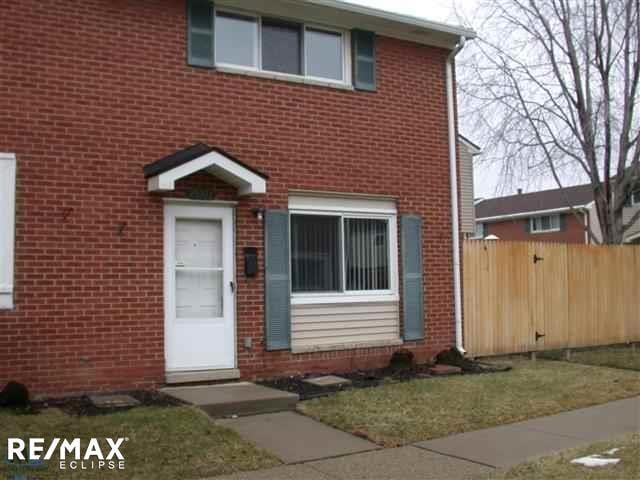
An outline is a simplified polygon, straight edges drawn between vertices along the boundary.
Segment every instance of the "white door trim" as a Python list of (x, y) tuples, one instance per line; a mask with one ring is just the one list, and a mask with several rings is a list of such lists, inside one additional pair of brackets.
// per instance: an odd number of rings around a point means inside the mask
[[(200, 374), (230, 371), (237, 376), (237, 329), (235, 283), (235, 210), (232, 205), (216, 204), (197, 202), (164, 203), (164, 253), (163, 257), (164, 269), (164, 347), (165, 369), (168, 378), (181, 373), (200, 373)], [(223, 280), (225, 312), (228, 307), (233, 324), (232, 329), (232, 340), (233, 362), (223, 368), (207, 369), (200, 369), (170, 368), (168, 356), (172, 317), (175, 313), (175, 266), (173, 262), (176, 238), (175, 224), (177, 218), (204, 220), (223, 220), (223, 258), (225, 275)], [(233, 293), (228, 282), (233, 282), (234, 289)], [(227, 223), (231, 231), (225, 233)]]

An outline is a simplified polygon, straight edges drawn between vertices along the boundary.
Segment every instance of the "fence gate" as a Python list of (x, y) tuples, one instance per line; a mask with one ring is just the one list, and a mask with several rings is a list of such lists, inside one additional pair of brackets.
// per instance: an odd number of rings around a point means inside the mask
[(568, 308), (567, 247), (562, 245), (538, 243), (529, 243), (530, 275), (529, 292), (532, 303), (531, 307), (532, 325), (531, 351), (561, 348), (568, 343), (568, 319), (569, 313)]
[(602, 247), (545, 243), (469, 241), (464, 244), (464, 331), (465, 347), (471, 355), (480, 356), (591, 346), (640, 341), (640, 248), (628, 246)]

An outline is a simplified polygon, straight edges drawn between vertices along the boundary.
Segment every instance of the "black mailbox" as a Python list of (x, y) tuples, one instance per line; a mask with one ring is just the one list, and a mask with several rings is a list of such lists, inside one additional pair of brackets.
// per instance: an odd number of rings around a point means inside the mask
[(245, 277), (256, 277), (258, 272), (258, 253), (257, 248), (252, 247), (244, 248), (244, 259)]

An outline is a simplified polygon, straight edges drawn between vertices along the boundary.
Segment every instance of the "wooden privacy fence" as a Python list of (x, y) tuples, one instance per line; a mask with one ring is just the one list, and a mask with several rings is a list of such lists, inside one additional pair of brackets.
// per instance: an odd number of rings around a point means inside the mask
[(632, 246), (607, 247), (542, 243), (487, 241), (467, 241), (464, 245), (464, 330), (465, 348), (474, 356), (492, 355), (605, 345), (640, 341), (640, 247)]

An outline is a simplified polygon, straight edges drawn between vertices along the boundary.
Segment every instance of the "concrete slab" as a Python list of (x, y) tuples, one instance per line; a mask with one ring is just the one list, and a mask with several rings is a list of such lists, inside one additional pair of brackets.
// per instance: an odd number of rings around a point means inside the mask
[(369, 479), (384, 480), (395, 480), (399, 479), (408, 480), (458, 480), (485, 477), (491, 473), (493, 469), (485, 466), (408, 446), (406, 447), (369, 452), (350, 456), (312, 462), (307, 465), (334, 478), (349, 480)]
[(243, 472), (231, 475), (217, 477), (209, 480), (333, 480), (332, 478), (306, 465), (288, 465), (271, 469), (248, 472)]
[(90, 395), (89, 399), (94, 406), (98, 408), (110, 409), (113, 408), (123, 408), (139, 406), (142, 403), (130, 395), (122, 394), (116, 394), (112, 395)]
[(587, 442), (580, 442), (573, 438), (524, 429), (512, 426), (504, 426), (495, 428), (466, 433), (440, 439), (417, 443), (415, 446), (434, 452), (498, 468), (514, 466), (531, 459), (552, 454)]
[(317, 377), (303, 380), (304, 382), (315, 386), (322, 387), (334, 387), (348, 385), (352, 384), (351, 380), (333, 375)]
[(615, 436), (634, 433), (640, 433), (640, 398), (634, 398), (612, 402), (602, 405), (533, 420), (516, 424), (528, 429), (548, 433), (573, 437), (593, 443), (609, 439)]
[(299, 399), (299, 395), (245, 382), (225, 384), (200, 386), (169, 387), (160, 390), (165, 394), (194, 405), (200, 408), (212, 417), (221, 417), (235, 415), (252, 415), (271, 412), (275, 412), (294, 409)]
[(279, 412), (281, 413), (266, 414), (242, 418), (217, 420), (217, 424), (235, 430), (243, 437), (251, 441), (259, 447), (271, 452), (288, 464), (303, 462), (351, 454), (381, 448), (374, 444), (365, 440), (327, 426), (308, 417), (292, 412)]

